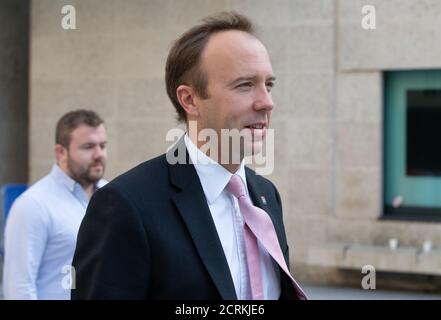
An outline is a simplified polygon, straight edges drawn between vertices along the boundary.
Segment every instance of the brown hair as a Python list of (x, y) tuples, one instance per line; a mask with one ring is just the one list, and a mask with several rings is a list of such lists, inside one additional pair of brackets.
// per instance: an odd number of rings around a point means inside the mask
[(210, 16), (202, 20), (203, 23), (192, 28), (175, 41), (169, 53), (166, 64), (165, 78), (167, 93), (173, 104), (178, 114), (178, 121), (186, 122), (186, 114), (179, 102), (176, 93), (178, 86), (182, 84), (192, 85), (197, 95), (204, 99), (208, 98), (207, 87), (207, 79), (206, 75), (200, 67), (200, 57), (211, 35), (217, 32), (232, 30), (239, 30), (254, 35), (254, 28), (251, 21), (245, 16), (233, 11), (229, 12), (223, 12), (214, 16)]
[(71, 111), (63, 115), (58, 122), (56, 127), (55, 142), (57, 144), (59, 144), (68, 149), (70, 143), (72, 131), (81, 125), (86, 125), (95, 128), (104, 123), (102, 119), (98, 114), (91, 110), (80, 109), (80, 110)]

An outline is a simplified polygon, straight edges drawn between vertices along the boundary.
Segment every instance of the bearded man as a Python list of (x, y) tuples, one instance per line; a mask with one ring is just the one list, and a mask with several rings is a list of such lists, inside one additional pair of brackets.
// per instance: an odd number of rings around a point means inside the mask
[(103, 120), (92, 110), (77, 110), (66, 113), (56, 124), (55, 147), (56, 163), (49, 174), (38, 181), (16, 199), (7, 218), (5, 234), (5, 254), (3, 282), (4, 299), (55, 299), (60, 300), (69, 299), (74, 277), (71, 266), (78, 230), (93, 192), (107, 183), (103, 178), (107, 157), (107, 135)]

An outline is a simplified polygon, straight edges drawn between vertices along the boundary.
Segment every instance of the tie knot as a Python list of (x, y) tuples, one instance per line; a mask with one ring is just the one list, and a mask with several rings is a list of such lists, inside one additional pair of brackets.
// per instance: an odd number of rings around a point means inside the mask
[(227, 190), (231, 193), (237, 198), (239, 198), (242, 196), (246, 196), (245, 188), (241, 178), (237, 175), (232, 175), (231, 179), (230, 180), (227, 185)]

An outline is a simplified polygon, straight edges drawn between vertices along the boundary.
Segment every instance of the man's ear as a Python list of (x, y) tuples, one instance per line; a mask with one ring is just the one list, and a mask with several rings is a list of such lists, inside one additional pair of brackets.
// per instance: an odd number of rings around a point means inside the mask
[(66, 148), (59, 144), (55, 144), (54, 150), (58, 165), (61, 162), (65, 161), (67, 153), (67, 152)]
[(196, 96), (194, 91), (192, 87), (185, 85), (180, 85), (176, 90), (176, 94), (179, 102), (185, 111), (187, 115), (187, 118), (195, 118), (199, 117), (199, 110), (195, 103), (195, 98)]

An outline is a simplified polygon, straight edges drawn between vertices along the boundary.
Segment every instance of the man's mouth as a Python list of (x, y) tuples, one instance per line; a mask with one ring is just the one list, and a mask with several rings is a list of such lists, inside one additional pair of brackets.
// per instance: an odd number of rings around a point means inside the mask
[(245, 128), (254, 129), (262, 129), (266, 128), (266, 125), (264, 124), (251, 124), (253, 125), (245, 126)]
[(264, 138), (262, 137), (265, 137), (267, 129), (267, 123), (263, 122), (258, 122), (260, 123), (256, 123), (245, 126), (244, 128), (250, 130), (250, 132), (253, 138), (259, 140)]
[(263, 120), (259, 121), (257, 121), (253, 123), (248, 123), (246, 126), (245, 124), (245, 128), (252, 129), (263, 129), (267, 128), (267, 121)]

